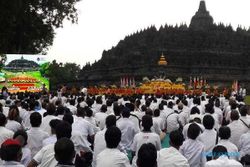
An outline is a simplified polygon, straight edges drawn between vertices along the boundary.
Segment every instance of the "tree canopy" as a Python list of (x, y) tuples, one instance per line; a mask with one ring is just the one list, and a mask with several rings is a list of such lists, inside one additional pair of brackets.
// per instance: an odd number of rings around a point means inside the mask
[(0, 1), (0, 40), (0, 53), (32, 54), (44, 53), (47, 51), (48, 47), (52, 45), (55, 32), (54, 33), (55, 28), (63, 27), (63, 20), (67, 19), (73, 23), (77, 23), (77, 11), (75, 7), (76, 3), (81, 0), (17, 0), (9, 0), (7, 1)]

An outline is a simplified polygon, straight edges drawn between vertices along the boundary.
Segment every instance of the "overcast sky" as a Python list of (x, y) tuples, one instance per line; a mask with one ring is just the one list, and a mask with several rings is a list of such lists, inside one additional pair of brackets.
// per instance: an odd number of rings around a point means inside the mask
[[(101, 58), (103, 50), (107, 50), (114, 46), (127, 35), (154, 24), (158, 29), (161, 25), (170, 24), (176, 24), (185, 23), (189, 24), (192, 17), (198, 9), (200, 0), (83, 0), (77, 4), (79, 16), (78, 24), (72, 24), (66, 21), (63, 28), (57, 29), (53, 45), (48, 52), (49, 58), (51, 60), (55, 59), (59, 62), (74, 62), (81, 65), (85, 65), (87, 61), (91, 63)], [(223, 22), (225, 24), (231, 24), (235, 29), (239, 24), (246, 28), (250, 27), (250, 0), (206, 0), (207, 8), (214, 19), (215, 23)]]

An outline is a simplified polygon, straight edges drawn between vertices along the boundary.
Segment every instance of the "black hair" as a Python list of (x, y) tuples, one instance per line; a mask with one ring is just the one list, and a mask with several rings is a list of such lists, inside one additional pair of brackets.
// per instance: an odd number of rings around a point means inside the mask
[(47, 113), (46, 111), (47, 115), (54, 115), (56, 110), (56, 108), (54, 104), (50, 103), (47, 105)]
[(55, 131), (56, 131), (56, 135), (58, 141), (59, 139), (64, 137), (71, 138), (72, 128), (70, 124), (67, 122), (63, 121), (61, 122), (57, 125)]
[(171, 145), (179, 147), (183, 144), (184, 138), (183, 134), (178, 130), (176, 130), (171, 132), (170, 132), (169, 136)]
[(205, 128), (205, 129), (209, 129), (209, 130), (213, 129), (215, 122), (214, 118), (210, 115), (205, 115), (203, 118), (203, 124)]
[(85, 111), (87, 117), (92, 117), (93, 115), (93, 111), (89, 108), (88, 107)]
[(208, 113), (213, 114), (214, 112), (214, 108), (213, 103), (209, 103), (205, 105), (205, 112)]
[(68, 122), (71, 126), (73, 124), (74, 120), (73, 116), (71, 115), (73, 114), (68, 113), (66, 114), (64, 114), (63, 119), (63, 121)]
[(228, 153), (226, 147), (225, 147), (221, 145), (218, 145), (214, 147), (212, 151), (213, 159), (217, 159), (218, 158), (222, 155), (226, 155), (227, 157)]
[(64, 115), (65, 111), (65, 108), (61, 105), (59, 105), (56, 110), (55, 115)]
[(199, 135), (201, 130), (199, 126), (195, 123), (192, 123), (191, 125), (190, 123), (187, 134), (188, 138), (195, 140)]
[(148, 115), (144, 115), (142, 118), (142, 125), (144, 129), (144, 131), (150, 131), (151, 127), (153, 126), (153, 122), (152, 117)]
[(0, 156), (2, 160), (7, 161), (17, 161), (19, 155), (22, 154), (21, 145), (17, 144), (13, 145), (3, 145), (2, 143), (0, 151)]
[(129, 118), (130, 116), (130, 112), (129, 108), (125, 107), (123, 107), (122, 112), (122, 116), (125, 118)]
[(109, 128), (108, 128), (105, 133), (105, 139), (107, 148), (117, 148), (117, 147), (119, 144), (121, 140), (121, 133), (120, 129), (114, 126), (113, 126)]
[(64, 137), (58, 140), (57, 141), (54, 146), (55, 155), (55, 159), (57, 160), (59, 164), (64, 165), (65, 163), (65, 165), (69, 163), (73, 163), (72, 162), (75, 156), (75, 151), (73, 142), (68, 138)]
[(248, 107), (246, 105), (242, 105), (244, 106), (240, 107), (240, 112), (241, 116), (246, 116), (248, 112)]
[(85, 116), (85, 112), (84, 108), (80, 107), (78, 107), (77, 110), (77, 116), (80, 117), (84, 117)]
[(159, 105), (159, 110), (163, 110), (164, 109), (164, 105), (165, 104), (161, 103)]
[(219, 128), (219, 135), (220, 139), (225, 139), (226, 140), (230, 138), (231, 136), (231, 132), (230, 128), (226, 126), (223, 126)]
[(157, 165), (157, 151), (155, 146), (151, 143), (146, 143), (148, 144), (143, 144), (140, 148), (138, 152), (137, 162), (137, 166), (140, 167), (156, 167)]
[(120, 116), (121, 113), (120, 106), (119, 107), (117, 103), (116, 102), (113, 106), (114, 113), (116, 116)]
[(58, 119), (52, 119), (49, 123), (49, 124), (51, 128), (52, 129), (56, 129), (56, 126), (62, 121)]
[(40, 127), (40, 126), (42, 122), (42, 118), (41, 114), (37, 112), (33, 112), (30, 116), (30, 123), (32, 127)]
[(160, 110), (159, 109), (155, 109), (153, 115), (154, 113), (155, 118), (156, 117), (160, 116)]
[(237, 110), (232, 110), (231, 113), (230, 117), (232, 121), (240, 119), (239, 118), (239, 114)]
[(107, 109), (107, 105), (103, 104), (100, 109), (101, 112), (106, 113)]
[(74, 106), (75, 104), (75, 99), (70, 99), (69, 102), (70, 105)]
[(14, 139), (19, 136), (22, 136), (24, 140), (24, 146), (27, 145), (28, 136), (26, 131), (24, 130), (19, 130), (15, 132), (13, 136), (13, 140)]
[(200, 109), (199, 111), (198, 107), (192, 107), (191, 111), (190, 112), (191, 116), (193, 114), (200, 114)]
[(106, 128), (108, 128), (112, 126), (116, 126), (116, 117), (114, 115), (110, 115), (106, 117), (106, 123), (105, 121), (106, 125)]
[(0, 126), (5, 126), (6, 122), (7, 124), (7, 119), (5, 115), (2, 113), (0, 113)]

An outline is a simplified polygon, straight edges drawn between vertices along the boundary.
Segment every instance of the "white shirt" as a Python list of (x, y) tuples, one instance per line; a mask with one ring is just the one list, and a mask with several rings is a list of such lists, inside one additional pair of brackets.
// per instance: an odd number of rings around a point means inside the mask
[(129, 150), (133, 142), (134, 137), (136, 133), (138, 133), (137, 129), (135, 127), (133, 122), (128, 118), (121, 118), (119, 122), (117, 122), (117, 126), (121, 131), (122, 135), (120, 144), (127, 150)]
[(51, 128), (49, 124), (51, 120), (56, 119), (60, 119), (57, 117), (52, 115), (48, 115), (44, 117), (43, 117), (41, 126), (40, 127), (41, 129), (49, 134), (51, 134)]
[(13, 138), (14, 132), (4, 127), (0, 126), (0, 145), (6, 140), (12, 138)]
[(248, 132), (244, 134), (240, 137), (239, 144), (240, 156), (242, 157), (246, 155), (246, 154), (250, 154), (250, 129)]
[(83, 141), (84, 139), (84, 143), (88, 143), (87, 145), (89, 146), (90, 144), (87, 139), (88, 136), (93, 136), (94, 134), (94, 130), (92, 124), (91, 124), (83, 118), (81, 117), (75, 117), (75, 120), (73, 124), (72, 125), (72, 132), (76, 132), (75, 133), (79, 132), (81, 135)]
[(198, 140), (204, 144), (205, 148), (204, 147), (205, 152), (209, 152), (212, 151), (212, 150), (214, 147), (216, 143), (217, 132), (213, 129), (210, 130), (206, 129), (205, 129), (201, 135), (200, 133), (200, 137), (199, 135)]
[(117, 149), (111, 149), (107, 148), (97, 155), (97, 159), (96, 161), (97, 167), (130, 167), (129, 159), (128, 158), (125, 154), (121, 152)]
[(4, 164), (0, 166), (2, 167), (24, 167), (20, 162), (12, 161), (6, 161), (3, 163)]
[(102, 112), (99, 112), (95, 114), (95, 118), (98, 126), (101, 130), (103, 130), (105, 126), (106, 117), (109, 116), (107, 114)]
[(22, 125), (18, 122), (14, 120), (8, 120), (7, 124), (5, 126), (6, 128), (14, 132), (15, 132), (22, 129)]
[(225, 140), (223, 139), (219, 141), (217, 145), (221, 145), (225, 147), (227, 150), (227, 151), (229, 154), (230, 159), (234, 159), (237, 160), (239, 159), (239, 155), (236, 154), (238, 154), (238, 150), (237, 146), (228, 140)]
[(167, 123), (167, 132), (169, 133), (175, 130), (178, 130), (179, 126), (178, 119), (179, 121), (179, 115), (176, 113), (174, 113), (168, 116), (166, 121)]
[(220, 156), (218, 159), (214, 160), (213, 160), (206, 162), (205, 167), (244, 167), (240, 164), (242, 163), (237, 162), (236, 160), (230, 159), (226, 156)]
[(22, 150), (22, 158), (20, 163), (24, 165), (24, 166), (28, 166), (28, 165), (32, 158), (31, 155), (31, 150), (27, 147), (23, 147)]
[(96, 159), (98, 154), (106, 148), (105, 135), (105, 133), (107, 129), (105, 127), (105, 129), (96, 133), (94, 142), (94, 146), (93, 161), (93, 166), (95, 167), (96, 165)]
[(43, 147), (47, 145), (56, 143), (57, 139), (55, 134), (52, 134), (54, 135), (47, 137), (49, 138), (44, 139), (42, 143)]
[(157, 150), (160, 150), (161, 148), (161, 143), (159, 135), (156, 134), (152, 132), (139, 132), (139, 133), (135, 135), (133, 142), (133, 144), (131, 146), (131, 150), (137, 153), (136, 154), (137, 156), (138, 151), (143, 144), (147, 143), (151, 143), (155, 146)]
[(43, 140), (49, 137), (49, 134), (43, 131), (40, 128), (36, 128), (32, 127), (31, 129), (27, 131), (28, 138), (27, 142), (27, 146), (31, 151), (32, 158), (43, 146)]
[(160, 117), (153, 117), (153, 126), (156, 133), (156, 134), (160, 135), (161, 134), (161, 130), (163, 130), (164, 124), (164, 122), (162, 118)]
[(227, 126), (230, 128), (231, 132), (231, 137), (228, 139), (233, 143), (238, 147), (239, 147), (239, 142), (241, 135), (242, 135), (248, 131), (248, 129), (240, 120), (236, 120), (232, 122)]
[(75, 106), (69, 105), (67, 107), (71, 112), (71, 113), (75, 115), (77, 111), (77, 108)]
[(206, 156), (202, 153), (204, 153), (204, 145), (199, 141), (198, 140), (186, 139), (181, 147), (180, 146), (180, 151), (185, 158), (187, 158), (188, 161), (190, 166), (193, 167), (203, 167), (206, 161)]
[(168, 147), (170, 148), (165, 148), (160, 150), (158, 153), (157, 159), (158, 167), (176, 167), (180, 166), (181, 167), (189, 167), (188, 161), (177, 149), (173, 147)]
[(49, 144), (51, 145), (48, 145), (44, 147), (35, 155), (33, 159), (39, 164), (39, 167), (52, 167), (56, 166), (58, 162), (57, 161), (54, 156), (55, 152), (54, 154), (54, 144)]

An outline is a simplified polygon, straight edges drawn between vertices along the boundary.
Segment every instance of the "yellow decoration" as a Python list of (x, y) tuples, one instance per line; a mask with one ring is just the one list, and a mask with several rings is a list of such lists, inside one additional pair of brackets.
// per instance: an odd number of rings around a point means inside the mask
[(167, 62), (164, 55), (163, 56), (163, 52), (162, 54), (159, 61), (158, 60), (158, 65), (163, 65), (163, 66), (167, 65)]

